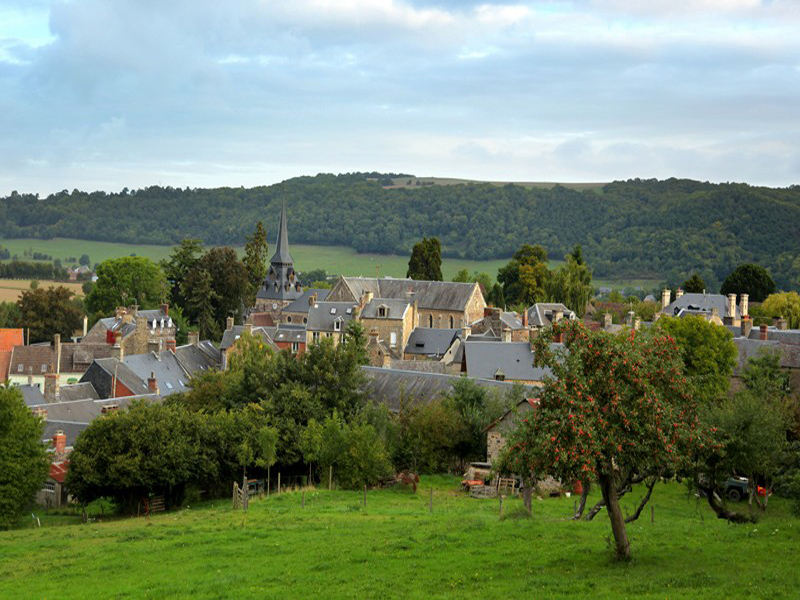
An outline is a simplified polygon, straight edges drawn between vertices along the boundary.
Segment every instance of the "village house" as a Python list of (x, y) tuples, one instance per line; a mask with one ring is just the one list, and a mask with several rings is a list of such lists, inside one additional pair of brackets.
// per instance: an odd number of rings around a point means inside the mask
[(506, 438), (508, 434), (516, 425), (518, 415), (529, 412), (535, 408), (537, 399), (532, 397), (521, 400), (514, 409), (508, 411), (501, 417), (495, 421), (486, 428), (487, 442), (487, 462), (492, 463), (496, 461), (506, 444)]
[(462, 368), (470, 378), (517, 382), (537, 386), (542, 385), (544, 378), (551, 375), (550, 369), (533, 366), (534, 353), (529, 342), (497, 342), (468, 340), (464, 343)]
[(247, 323), (240, 326), (234, 325), (234, 321), (233, 317), (228, 317), (225, 330), (220, 344), (220, 364), (222, 370), (227, 370), (229, 366), (230, 357), (238, 351), (236, 347), (238, 341), (244, 333), (254, 336), (264, 344), (268, 346), (274, 351), (279, 351), (280, 349), (273, 341), (268, 333), (266, 327), (255, 327), (251, 324)]
[(334, 346), (341, 342), (349, 322), (357, 317), (359, 306), (357, 302), (336, 302), (326, 301), (317, 303), (309, 309), (308, 320), (306, 327), (306, 346), (313, 344), (324, 338), (332, 338)]
[(562, 318), (571, 320), (575, 320), (577, 317), (576, 313), (561, 303), (536, 303), (527, 309), (524, 316), (527, 318), (527, 322), (532, 330), (537, 331), (547, 327), (551, 327), (553, 323), (560, 321)]
[(77, 382), (96, 358), (106, 358), (112, 355), (113, 347), (103, 343), (62, 343), (60, 334), (55, 334), (52, 344), (37, 344), (26, 346), (20, 345), (12, 348), (7, 379), (13, 385), (35, 385), (44, 388), (46, 378), (48, 373), (54, 374), (60, 385)]
[(141, 354), (150, 351), (174, 348), (177, 331), (176, 325), (169, 315), (169, 304), (162, 304), (158, 309), (148, 310), (140, 310), (136, 305), (128, 308), (120, 307), (116, 309), (115, 316), (101, 319), (89, 330), (82, 340), (82, 344), (100, 345), (105, 344), (116, 348), (125, 355)]
[(742, 294), (739, 299), (738, 307), (736, 302), (737, 298), (735, 294), (730, 294), (726, 297), (720, 294), (694, 293), (684, 293), (682, 289), (678, 288), (675, 300), (670, 302), (671, 294), (670, 290), (665, 288), (662, 292), (662, 309), (656, 314), (656, 318), (667, 316), (681, 317), (698, 316), (721, 325), (740, 326), (742, 317), (749, 317), (749, 298), (747, 294)]
[(302, 295), (287, 305), (282, 311), (280, 315), (280, 323), (295, 326), (304, 326), (308, 320), (308, 313), (311, 307), (318, 302), (322, 302), (326, 300), (330, 290), (315, 288), (304, 291)]
[(388, 278), (343, 277), (336, 282), (327, 298), (328, 301), (358, 303), (366, 292), (371, 292), (373, 298), (398, 299), (417, 303), (417, 325), (423, 327), (449, 329), (460, 329), (483, 317), (486, 303), (478, 283), (460, 283)]
[(13, 348), (24, 345), (24, 330), (21, 328), (0, 328), (0, 375), (3, 381), (8, 380)]
[(357, 317), (372, 339), (377, 332), (377, 341), (382, 342), (392, 359), (402, 359), (408, 340), (416, 326), (417, 316), (416, 304), (406, 299), (384, 298), (373, 298), (371, 291), (366, 291), (361, 299)]
[(486, 307), (482, 318), (470, 324), (469, 329), (471, 333), (495, 337), (502, 341), (513, 342), (529, 341), (531, 336), (531, 329), (528, 325), (527, 312), (523, 313), (521, 317), (516, 313), (507, 311), (494, 307)]

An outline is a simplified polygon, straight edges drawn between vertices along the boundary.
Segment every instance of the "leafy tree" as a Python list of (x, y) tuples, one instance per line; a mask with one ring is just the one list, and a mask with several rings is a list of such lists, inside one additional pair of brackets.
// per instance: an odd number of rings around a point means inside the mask
[(760, 306), (761, 313), (770, 317), (782, 317), (787, 319), (789, 327), (795, 329), (800, 327), (800, 294), (795, 291), (770, 294)]
[(184, 282), (189, 274), (196, 268), (203, 253), (203, 246), (200, 239), (183, 239), (180, 244), (174, 248), (170, 256), (166, 259), (161, 261), (160, 265), (166, 277), (170, 290), (170, 300), (172, 304), (185, 308), (187, 307), (187, 297), (185, 293)]
[(372, 425), (362, 421), (348, 423), (335, 411), (321, 422), (311, 419), (302, 437), (302, 445), (305, 462), (318, 464), (324, 474), (332, 466), (336, 474), (337, 484), (346, 489), (359, 489), (365, 485), (375, 485), (392, 475), (392, 466), (383, 441)]
[(79, 259), (79, 264), (84, 266), (88, 266), (91, 264), (91, 260), (88, 254), (82, 254)]
[(0, 469), (0, 528), (7, 529), (14, 525), (32, 502), (36, 493), (42, 486), (47, 476), (49, 465), (46, 449), (41, 440), (44, 427), (41, 419), (37, 417), (26, 407), (21, 393), (16, 388), (1, 386), (0, 391)]
[(632, 332), (627, 336), (613, 336), (605, 332), (590, 332), (580, 321), (565, 321), (554, 326), (552, 332), (564, 334), (566, 351), (551, 349), (551, 335), (542, 334), (534, 341), (536, 365), (549, 367), (554, 374), (541, 389), (537, 410), (526, 413), (509, 437), (502, 462), (509, 469), (526, 477), (543, 478), (550, 475), (565, 483), (596, 476), (609, 517), (618, 559), (630, 559), (630, 548), (623, 514), (619, 504), (620, 491), (642, 476), (656, 477), (684, 465), (696, 442), (698, 422), (695, 401), (686, 393), (679, 350), (673, 341), (661, 332)]
[(548, 300), (548, 286), (551, 275), (547, 267), (547, 253), (543, 246), (524, 244), (514, 255), (511, 261), (505, 266), (499, 269), (497, 280), (502, 286), (504, 300), (511, 305), (522, 305), (526, 307), (537, 302)]
[(720, 291), (722, 295), (748, 293), (750, 302), (763, 302), (770, 294), (774, 293), (776, 288), (775, 283), (766, 270), (761, 266), (751, 263), (747, 263), (738, 266), (734, 271), (730, 273), (723, 283)]
[(702, 278), (696, 273), (693, 273), (691, 277), (683, 283), (682, 287), (686, 293), (703, 293), (706, 289), (706, 285)]
[(327, 288), (332, 286), (328, 280), (328, 275), (325, 269), (314, 269), (301, 274), (301, 280), (306, 288)]
[(124, 257), (101, 262), (97, 270), (97, 280), (86, 300), (87, 307), (91, 312), (109, 313), (119, 306), (127, 306), (134, 302), (143, 307), (155, 306), (167, 297), (167, 283), (162, 269), (147, 257)]
[(248, 279), (250, 286), (247, 299), (247, 307), (255, 305), (256, 294), (263, 283), (267, 274), (268, 248), (267, 233), (261, 221), (257, 221), (256, 230), (248, 237), (245, 246), (245, 255), (243, 259), (243, 263), (247, 271)]
[(69, 339), (81, 325), (83, 312), (72, 298), (72, 293), (68, 288), (61, 286), (23, 291), (17, 303), (19, 310), (19, 322), (28, 327), (31, 342), (50, 341), (55, 333), (59, 333), (64, 339)]
[(707, 403), (719, 400), (725, 396), (729, 388), (730, 379), (737, 355), (737, 351), (730, 331), (726, 328), (705, 320), (701, 317), (692, 317), (678, 318), (666, 317), (658, 320), (658, 328), (674, 338), (680, 349), (685, 368), (684, 370), (695, 397)]
[(585, 262), (580, 245), (576, 245), (571, 253), (565, 256), (566, 263), (550, 276), (549, 286), (550, 290), (548, 295), (551, 301), (562, 303), (574, 311), (579, 317), (583, 317), (587, 306), (593, 294), (592, 277), (592, 271)]
[(441, 245), (439, 239), (435, 237), (431, 237), (430, 239), (426, 238), (414, 245), (410, 259), (407, 273), (407, 277), (418, 280), (441, 281), (443, 280), (441, 269), (442, 258), (441, 253)]
[(10, 302), (0, 302), (0, 327), (5, 328), (18, 328), (21, 324), (20, 308), (18, 303)]
[(190, 271), (182, 282), (182, 286), (186, 293), (183, 305), (189, 318), (198, 328), (201, 338), (220, 338), (220, 324), (217, 320), (215, 308), (217, 297), (212, 285), (211, 275), (206, 270), (197, 268)]

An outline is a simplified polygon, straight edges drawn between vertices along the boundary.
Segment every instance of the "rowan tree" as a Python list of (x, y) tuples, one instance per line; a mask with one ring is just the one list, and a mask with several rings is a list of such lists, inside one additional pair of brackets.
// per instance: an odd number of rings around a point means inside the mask
[[(673, 338), (662, 332), (640, 332), (633, 330), (625, 336), (614, 336), (605, 332), (591, 332), (579, 321), (563, 320), (534, 341), (535, 365), (549, 368), (553, 374), (541, 389), (537, 408), (525, 414), (510, 436), (502, 463), (513, 472), (538, 479), (552, 476), (565, 483), (596, 477), (607, 509), (615, 542), (617, 559), (630, 559), (630, 547), (619, 501), (619, 490), (645, 476), (655, 478), (674, 471), (689, 457), (694, 444), (698, 443), (699, 423), (696, 404), (687, 392), (679, 350)], [(563, 334), (564, 349), (551, 349), (552, 334)]]

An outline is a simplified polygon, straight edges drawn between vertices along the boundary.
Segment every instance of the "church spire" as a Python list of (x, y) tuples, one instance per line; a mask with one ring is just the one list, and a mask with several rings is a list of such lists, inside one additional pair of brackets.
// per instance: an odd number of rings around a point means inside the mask
[(281, 210), (277, 241), (276, 242), (276, 251), (270, 261), (272, 264), (293, 264), (293, 258), (292, 258), (288, 248), (288, 238), (286, 210), (285, 203)]

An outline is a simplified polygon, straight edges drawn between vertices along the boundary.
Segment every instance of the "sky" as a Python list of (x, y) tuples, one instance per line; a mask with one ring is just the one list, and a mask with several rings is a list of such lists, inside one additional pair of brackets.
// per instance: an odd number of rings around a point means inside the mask
[(466, 0), (71, 0), (0, 0), (0, 196), (15, 190), (45, 194), (66, 189), (118, 191), (152, 185), (202, 187), (267, 185), (295, 176), (329, 172), (376, 171), (500, 181), (600, 182), (626, 178), (676, 177), (780, 186), (800, 184), (800, 3), (796, 0), (590, 0), (483, 3)]

